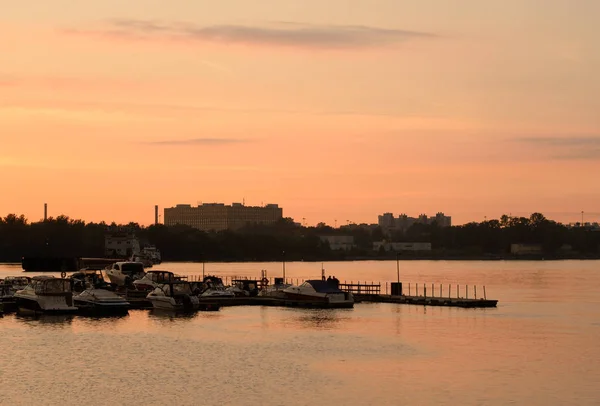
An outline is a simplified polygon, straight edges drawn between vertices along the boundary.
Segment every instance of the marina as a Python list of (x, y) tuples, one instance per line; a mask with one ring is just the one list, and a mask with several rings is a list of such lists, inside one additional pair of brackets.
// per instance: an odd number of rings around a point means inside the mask
[[(334, 399), (347, 405), (412, 403), (427, 404), (503, 405), (512, 403), (593, 405), (600, 395), (596, 384), (600, 371), (595, 363), (581, 364), (580, 357), (593, 360), (598, 356), (597, 343), (598, 263), (585, 261), (505, 262), (401, 262), (402, 291), (413, 296), (423, 296), (426, 284), (428, 298), (432, 294), (431, 281), (435, 281), (435, 296), (447, 295), (450, 284), (455, 298), (457, 281), (469, 282), (469, 299), (484, 297), (483, 285), (488, 298), (500, 299), (496, 308), (468, 309), (450, 306), (410, 305), (368, 301), (357, 293), (353, 309), (327, 309), (259, 304), (252, 297), (225, 299), (218, 311), (199, 311), (190, 313), (130, 308), (127, 314), (108, 317), (73, 314), (29, 316), (10, 311), (0, 318), (0, 329), (3, 335), (3, 402), (10, 404), (76, 404), (84, 392), (90, 404), (137, 404), (142, 397), (152, 397), (152, 404), (282, 404), (319, 404), (324, 399)], [(382, 300), (391, 294), (393, 280), (397, 279), (394, 262), (325, 262), (324, 269), (359, 290), (379, 290)], [(204, 275), (219, 275), (226, 286), (240, 280), (259, 281), (263, 268), (273, 277), (281, 273), (281, 263), (206, 263)], [(286, 278), (295, 285), (319, 276), (321, 263), (286, 262)], [(202, 263), (162, 263), (160, 268), (194, 281), (203, 279)], [(0, 265), (0, 280), (12, 275), (37, 276), (21, 272), (18, 265)], [(96, 382), (97, 390), (87, 391), (90, 381)], [(466, 285), (460, 284), (460, 296), (466, 296)], [(543, 388), (533, 396), (531, 386)], [(268, 286), (276, 285), (271, 277)]]
[(157, 309), (176, 312), (217, 311), (222, 307), (233, 306), (257, 306), (332, 309), (339, 308), (353, 308), (356, 303), (386, 303), (402, 305), (437, 306), (468, 308), (488, 308), (497, 306), (498, 300), (487, 299), (486, 289), (483, 285), (484, 298), (477, 298), (477, 286), (473, 286), (474, 297), (468, 298), (469, 286), (464, 286), (464, 297), (460, 293), (460, 285), (456, 286), (453, 297), (451, 283), (447, 289), (447, 296), (443, 295), (444, 289), (441, 283), (436, 294), (436, 284), (432, 284), (428, 296), (426, 284), (405, 284), (394, 282), (339, 281), (335, 276), (326, 276), (326, 272), (322, 265), (320, 279), (268, 277), (266, 270), (261, 270), (261, 277), (251, 277), (206, 275), (203, 267), (203, 275), (181, 275), (165, 270), (145, 270), (142, 262), (118, 261), (109, 261), (103, 270), (83, 269), (70, 275), (63, 271), (59, 278), (52, 276), (19, 277), (7, 276), (1, 280), (3, 311), (50, 312), (76, 312), (80, 314), (121, 314), (131, 309)]

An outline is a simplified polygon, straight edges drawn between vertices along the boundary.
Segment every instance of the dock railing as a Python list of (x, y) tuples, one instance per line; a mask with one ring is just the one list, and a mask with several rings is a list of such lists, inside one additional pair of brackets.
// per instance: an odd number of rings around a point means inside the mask
[(366, 282), (362, 283), (358, 281), (354, 284), (352, 280), (349, 284), (345, 282), (339, 284), (339, 288), (343, 291), (348, 292), (353, 294), (364, 295), (379, 295), (381, 292), (381, 284), (373, 282)]

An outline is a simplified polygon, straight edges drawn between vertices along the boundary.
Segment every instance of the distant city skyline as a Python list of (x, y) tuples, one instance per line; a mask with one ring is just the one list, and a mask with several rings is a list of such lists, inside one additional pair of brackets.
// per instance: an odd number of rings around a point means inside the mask
[[(4, 217), (9, 214), (25, 215), (30, 222), (40, 221), (44, 219), (45, 210), (47, 210), (47, 216), (55, 218), (61, 215), (65, 215), (73, 219), (79, 219), (88, 222), (99, 222), (123, 224), (134, 222), (144, 226), (154, 225), (155, 205), (146, 205), (141, 208), (144, 212), (133, 218), (113, 218), (109, 215), (104, 216), (100, 215), (88, 218), (54, 209), (50, 203), (41, 203), (36, 211), (29, 213), (17, 210), (0, 213), (0, 217)], [(378, 224), (382, 215), (386, 213), (392, 213), (396, 218), (404, 213), (410, 217), (418, 218), (422, 213), (428, 215), (430, 222), (439, 211), (433, 211), (429, 213), (421, 210), (411, 214), (401, 210), (387, 210), (381, 213), (366, 214), (355, 218), (343, 218), (349, 216), (339, 216), (339, 218), (327, 219), (312, 218), (300, 215), (293, 216), (282, 204), (274, 203), (283, 209), (284, 217), (292, 218), (297, 223), (308, 226), (315, 226), (320, 223), (324, 223), (332, 227), (338, 227), (350, 224)], [(528, 212), (507, 211), (496, 215), (485, 215), (477, 217), (475, 212), (473, 216), (456, 216), (451, 213), (443, 213), (451, 218), (451, 225), (462, 225), (471, 222), (482, 222), (486, 220), (498, 219), (504, 214), (516, 217), (529, 217), (536, 210)], [(571, 224), (580, 223), (582, 218), (582, 212), (560, 213), (552, 213), (537, 211), (543, 214), (547, 218), (565, 224)], [(164, 224), (164, 210), (184, 204), (193, 207), (204, 204), (212, 204), (227, 205), (236, 204), (236, 202), (207, 202), (169, 204), (166, 208), (159, 205), (158, 209), (159, 217), (159, 223)], [(583, 217), (584, 223), (600, 223), (600, 212), (587, 212), (583, 211)], [(266, 203), (253, 204), (249, 203), (245, 206), (266, 206)]]
[(600, 103), (599, 0), (526, 0), (484, 1), (378, 0), (286, 0), (198, 2), (44, 0), (33, 7), (30, 2), (3, 2), (0, 18), (0, 53), (4, 56), (0, 69), (0, 213), (17, 212), (39, 220), (41, 203), (48, 202), (50, 214), (60, 212), (91, 221), (134, 221), (148, 225), (153, 221), (152, 206), (168, 207), (179, 202), (214, 201), (278, 202), (290, 217), (309, 223), (376, 222), (376, 215), (389, 211), (411, 213), (447, 212), (456, 224), (512, 213), (522, 215), (536, 211), (562, 222), (577, 221), (578, 212), (600, 212)]

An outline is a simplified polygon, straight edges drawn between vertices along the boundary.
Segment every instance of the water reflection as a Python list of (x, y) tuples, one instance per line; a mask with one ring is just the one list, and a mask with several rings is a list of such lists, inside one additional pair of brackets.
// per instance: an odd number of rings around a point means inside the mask
[(189, 319), (189, 320), (193, 319), (196, 315), (196, 313), (190, 312), (176, 312), (171, 310), (155, 309), (151, 309), (149, 312), (149, 318), (153, 319), (166, 321), (167, 320), (175, 321), (173, 320), (184, 320)]
[(111, 320), (118, 321), (129, 318), (129, 313), (124, 313), (120, 314), (80, 314), (78, 317), (83, 319), (92, 321), (107, 320)]
[(47, 325), (70, 325), (74, 319), (75, 315), (71, 314), (55, 314), (25, 313), (19, 312), (14, 316), (19, 322), (27, 324), (32, 326)]
[(300, 327), (323, 329), (336, 329), (341, 322), (349, 318), (348, 313), (353, 310), (349, 309), (299, 309), (294, 311), (295, 315), (294, 319)]

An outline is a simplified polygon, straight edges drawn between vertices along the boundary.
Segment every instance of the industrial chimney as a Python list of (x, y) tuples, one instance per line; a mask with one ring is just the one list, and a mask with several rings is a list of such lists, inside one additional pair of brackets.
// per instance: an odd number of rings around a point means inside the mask
[(155, 225), (158, 225), (159, 221), (159, 217), (158, 210), (159, 210), (158, 205), (155, 205)]
[(44, 203), (44, 221), (47, 221), (47, 203)]

